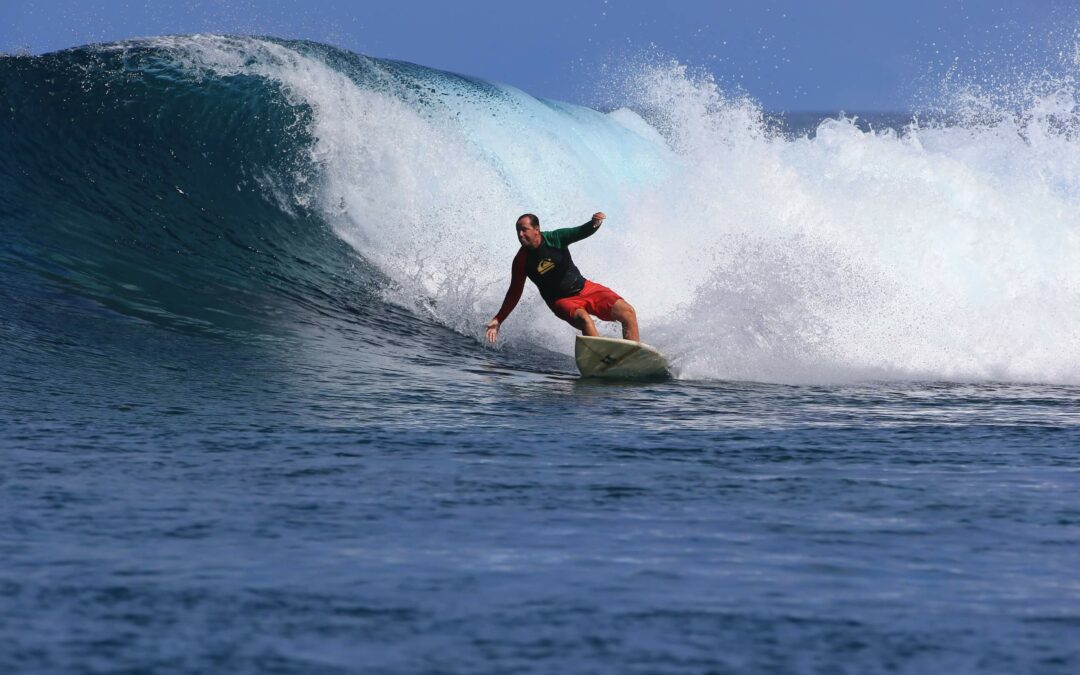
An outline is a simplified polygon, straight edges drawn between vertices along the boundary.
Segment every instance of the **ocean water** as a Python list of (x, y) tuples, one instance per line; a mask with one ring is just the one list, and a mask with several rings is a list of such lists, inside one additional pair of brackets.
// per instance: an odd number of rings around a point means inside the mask
[[(1080, 144), (1076, 86), (1061, 80), (1033, 83), (1019, 109), (966, 90), (944, 116), (773, 115), (670, 62), (628, 69), (600, 110), (535, 98), (513, 87), (299, 41), (190, 35), (88, 47), (37, 57), (0, 58), (0, 671), (18, 673), (114, 672), (481, 673), (527, 672), (1076, 673), (1080, 662)], [(573, 330), (553, 318), (530, 287), (493, 348), (480, 335), (507, 288), (516, 215), (533, 210), (547, 228), (578, 224), (600, 209), (610, 220), (573, 252), (585, 275), (615, 288), (637, 307), (644, 338), (672, 357), (676, 378), (649, 384), (579, 380), (571, 356)]]

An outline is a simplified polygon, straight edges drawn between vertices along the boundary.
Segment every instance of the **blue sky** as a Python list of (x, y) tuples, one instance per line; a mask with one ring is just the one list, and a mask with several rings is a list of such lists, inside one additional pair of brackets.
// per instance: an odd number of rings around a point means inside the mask
[(660, 54), (709, 71), (726, 87), (739, 86), (772, 110), (909, 110), (951, 68), (977, 78), (1008, 77), (1060, 61), (1060, 53), (1073, 50), (1080, 15), (1073, 0), (857, 0), (660, 1), (626, 0), (551, 0), (532, 2), (383, 0), (376, 3), (333, 0), (268, 0), (151, 2), (144, 0), (0, 0), (0, 50), (43, 52), (92, 42), (161, 34), (203, 32), (252, 33), (317, 40), (375, 56), (401, 59), (512, 84), (533, 94), (587, 104), (603, 100), (597, 93), (611, 72), (648, 55)]

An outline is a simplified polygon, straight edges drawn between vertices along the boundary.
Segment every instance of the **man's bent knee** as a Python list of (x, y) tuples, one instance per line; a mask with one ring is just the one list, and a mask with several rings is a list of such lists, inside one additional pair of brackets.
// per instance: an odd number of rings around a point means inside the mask
[(590, 323), (591, 319), (585, 310), (578, 308), (580, 309), (575, 310), (570, 317), (568, 322), (576, 328), (582, 329)]
[(612, 309), (612, 316), (618, 320), (636, 318), (636, 312), (633, 306), (628, 303), (624, 300), (620, 299), (613, 304)]

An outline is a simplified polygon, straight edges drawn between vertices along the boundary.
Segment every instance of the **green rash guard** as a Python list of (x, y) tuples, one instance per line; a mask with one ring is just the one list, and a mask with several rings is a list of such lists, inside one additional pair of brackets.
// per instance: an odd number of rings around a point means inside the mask
[(560, 229), (541, 233), (544, 243), (552, 247), (561, 249), (586, 238), (594, 234), (599, 228), (599, 226), (594, 227), (591, 220), (580, 226)]
[(583, 286), (584, 279), (575, 265), (568, 249), (569, 245), (591, 236), (600, 228), (591, 221), (580, 226), (541, 233), (542, 243), (535, 251), (521, 247), (513, 262), (511, 283), (501, 308), (495, 317), (501, 324), (516, 306), (522, 294), (526, 276), (536, 284), (543, 298), (549, 305), (555, 300), (577, 294)]

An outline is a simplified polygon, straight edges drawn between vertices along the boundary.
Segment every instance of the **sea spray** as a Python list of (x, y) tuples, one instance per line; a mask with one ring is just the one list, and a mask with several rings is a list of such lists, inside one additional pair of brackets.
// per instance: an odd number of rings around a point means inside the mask
[(629, 106), (644, 112), (674, 151), (666, 182), (640, 191), (627, 208), (625, 230), (635, 234), (664, 228), (666, 242), (646, 252), (665, 272), (626, 278), (620, 287), (630, 298), (642, 298), (645, 317), (673, 310), (670, 319), (652, 325), (687, 377), (827, 381), (856, 378), (998, 379), (1074, 382), (1080, 374), (1080, 289), (1077, 204), (1077, 114), (1074, 90), (1057, 87), (1015, 114), (1002, 109), (994, 122), (863, 131), (851, 117), (823, 121), (812, 136), (789, 138), (772, 130), (753, 102), (724, 96), (710, 80), (692, 80), (680, 66), (642, 70), (627, 89)]

